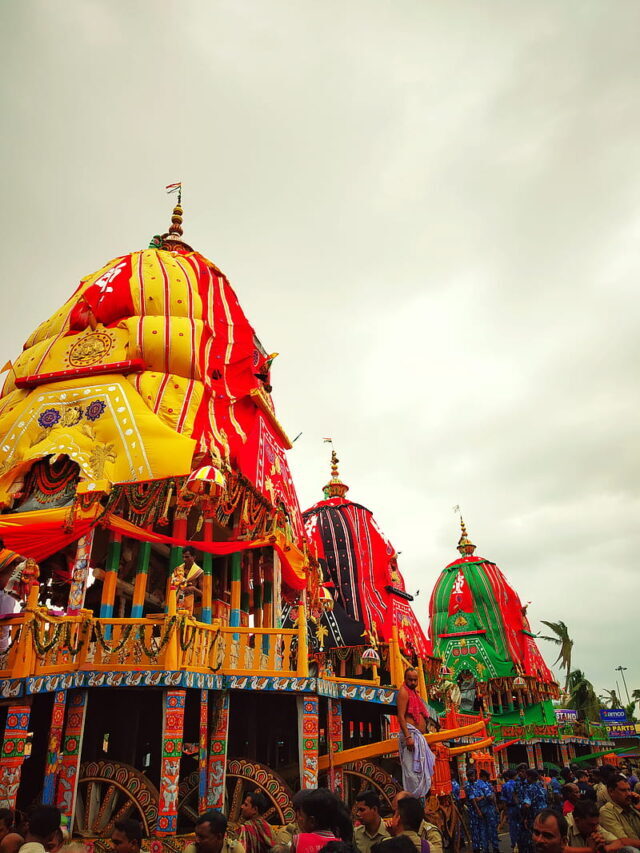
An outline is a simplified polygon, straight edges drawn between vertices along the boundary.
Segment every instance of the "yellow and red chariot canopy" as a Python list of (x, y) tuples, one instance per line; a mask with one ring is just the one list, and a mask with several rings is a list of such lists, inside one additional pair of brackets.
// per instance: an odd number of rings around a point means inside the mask
[(302, 533), (300, 511), (284, 451), (290, 445), (277, 420), (265, 380), (270, 364), (225, 275), (199, 252), (149, 249), (120, 256), (80, 282), (72, 297), (31, 335), (9, 372), (0, 399), (0, 504), (8, 504), (14, 485), (36, 460), (65, 454), (79, 465), (83, 480), (117, 483), (183, 476), (204, 465), (240, 470), (271, 503), (283, 506), (294, 536)]

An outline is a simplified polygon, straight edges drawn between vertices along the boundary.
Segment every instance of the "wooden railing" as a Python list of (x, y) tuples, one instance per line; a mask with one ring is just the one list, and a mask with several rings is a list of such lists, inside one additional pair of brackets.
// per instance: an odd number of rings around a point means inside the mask
[(32, 642), (30, 634), (29, 624), (25, 619), (25, 613), (19, 615), (0, 620), (0, 678), (8, 678), (15, 675), (21, 668), (22, 661), (25, 651), (30, 651)]
[[(308, 677), (309, 671), (306, 620), (302, 606), (298, 627), (288, 629), (229, 626), (216, 619), (212, 624), (199, 623), (182, 610), (139, 618), (100, 618), (85, 610), (74, 616), (56, 616), (31, 601), (23, 613), (0, 621), (0, 677), (21, 677), (79, 671), (121, 672), (134, 670), (171, 671), (180, 670), (227, 675), (254, 676)], [(391, 671), (390, 687), (402, 683), (404, 661), (395, 638), (390, 641), (387, 657)], [(364, 677), (346, 677), (330, 674), (322, 676), (332, 680), (367, 686), (378, 686), (381, 682), (377, 667), (373, 667)], [(421, 686), (424, 687), (424, 675), (420, 670)], [(386, 671), (384, 683), (388, 684)]]
[(52, 617), (44, 614), (40, 611), (35, 611), (30, 626), (33, 641), (35, 660), (35, 671), (39, 674), (50, 674), (77, 669), (80, 661), (86, 653), (89, 622), (84, 616)]
[(33, 606), (18, 615), (0, 621), (0, 677), (21, 677), (76, 671), (185, 670), (226, 675), (289, 676), (308, 676), (308, 652), (306, 640), (306, 619), (299, 621), (305, 629), (230, 627), (216, 620), (211, 625), (198, 622), (184, 613), (162, 614), (139, 619), (119, 618), (97, 618), (89, 611), (82, 611), (76, 616), (54, 617), (44, 609)]
[(298, 667), (298, 649), (299, 631), (295, 629), (234, 628), (226, 626), (220, 630), (224, 639), (224, 655), (221, 672), (230, 674), (249, 675), (259, 674), (265, 676), (275, 675), (284, 676), (291, 676), (307, 674), (302, 667)]
[(219, 672), (222, 664), (224, 653), (224, 641), (218, 621), (213, 625), (182, 620), (178, 625), (179, 651), (180, 664), (181, 668), (191, 671)]
[(134, 669), (164, 670), (170, 668), (168, 659), (170, 647), (175, 647), (176, 617), (161, 617), (154, 619), (133, 619), (105, 618), (91, 619), (87, 645), (85, 653), (82, 657), (79, 668), (86, 670), (111, 671), (126, 671)]

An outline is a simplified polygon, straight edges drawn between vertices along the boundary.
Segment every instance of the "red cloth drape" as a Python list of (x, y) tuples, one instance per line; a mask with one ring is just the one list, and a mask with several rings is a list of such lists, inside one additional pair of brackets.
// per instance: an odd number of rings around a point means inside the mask
[(304, 570), (305, 557), (303, 553), (293, 546), (286, 543), (283, 537), (279, 535), (252, 541), (237, 541), (215, 542), (193, 541), (172, 537), (141, 528), (117, 516), (112, 515), (102, 522), (108, 529), (142, 541), (156, 542), (178, 547), (192, 546), (199, 550), (219, 556), (260, 547), (273, 547), (277, 552), (281, 560), (282, 580), (288, 586), (296, 590), (304, 590), (306, 583), (306, 576)]
[[(66, 507), (0, 516), (0, 535), (6, 546), (25, 557), (30, 557), (39, 562), (69, 545), (90, 531), (97, 522), (102, 507), (98, 505), (88, 512), (77, 511), (73, 520), (69, 519), (70, 507)], [(72, 526), (68, 525), (72, 521)]]
[(253, 541), (196, 542), (160, 534), (137, 526), (114, 514), (101, 518), (102, 507), (98, 504), (88, 512), (77, 510), (72, 519), (69, 507), (0, 516), (0, 536), (7, 547), (21, 555), (39, 561), (61, 550), (87, 533), (98, 523), (116, 532), (143, 541), (156, 542), (178, 547), (193, 546), (202, 551), (217, 555), (224, 555), (259, 547), (273, 547), (280, 557), (283, 583), (294, 590), (304, 590), (306, 583), (305, 556), (299, 549), (287, 542), (281, 534)]

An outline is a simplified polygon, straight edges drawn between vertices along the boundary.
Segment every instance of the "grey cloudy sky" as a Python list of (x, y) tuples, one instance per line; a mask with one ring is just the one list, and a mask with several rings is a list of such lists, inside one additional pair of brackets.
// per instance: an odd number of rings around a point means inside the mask
[(629, 688), (638, 687), (638, 445), (640, 112), (639, 5), (635, 2), (418, 2), (122, 0), (3, 1), (0, 10), (3, 199), (1, 205), (3, 244), (1, 363), (15, 355), (32, 328), (65, 300), (80, 278), (118, 254), (146, 246), (150, 236), (166, 228), (171, 208), (162, 187), (183, 180), (186, 237), (226, 272), (266, 348), (281, 353), (273, 369), (276, 405), (290, 436), (303, 432), (290, 456), (303, 508), (318, 499), (328, 473), (326, 436), (333, 436), (352, 498), (369, 506), (398, 550), (409, 589), (421, 589), (416, 609), (425, 626), (428, 596), (442, 566), (457, 556), (454, 504), (460, 504), (480, 553), (501, 565), (529, 607), (534, 630), (541, 618), (566, 621), (575, 640), (575, 661), (600, 689), (615, 687), (614, 665), (628, 665)]

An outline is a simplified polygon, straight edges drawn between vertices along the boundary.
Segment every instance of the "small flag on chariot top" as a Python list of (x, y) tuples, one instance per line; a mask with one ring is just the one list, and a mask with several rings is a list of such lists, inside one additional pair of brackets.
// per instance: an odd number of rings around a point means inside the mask
[(328, 443), (332, 443), (332, 438), (324, 437), (323, 440), (323, 442)]
[(182, 185), (180, 181), (166, 186), (166, 191), (168, 194), (178, 192), (178, 204), (181, 204), (181, 189)]

